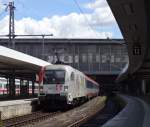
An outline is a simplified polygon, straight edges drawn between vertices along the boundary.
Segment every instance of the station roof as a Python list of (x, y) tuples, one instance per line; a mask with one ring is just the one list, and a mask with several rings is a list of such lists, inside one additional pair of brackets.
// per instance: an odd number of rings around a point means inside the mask
[(32, 75), (39, 72), (40, 68), (43, 66), (49, 65), (51, 64), (47, 62), (42, 60), (28, 55), (14, 50), (12, 49), (7, 48), (2, 46), (0, 46), (0, 74), (3, 75), (8, 75), (13, 73), (18, 77), (33, 77), (30, 75)]
[(129, 60), (129, 64), (126, 68), (126, 71), (123, 71), (125, 75), (134, 75), (132, 74), (138, 75), (142, 78), (150, 78), (150, 42), (149, 44), (150, 36), (149, 37), (150, 29), (150, 11), (149, 6), (150, 8), (150, 4), (149, 0), (107, 0), (108, 3), (114, 15), (122, 33), (125, 41), (127, 45), (128, 49)]
[[(83, 39), (79, 38), (44, 38), (44, 43), (53, 43), (51, 44), (55, 43), (53, 44), (58, 43), (63, 43), (74, 44), (78, 43), (83, 44), (81, 43), (86, 44), (86, 43), (90, 44), (94, 43), (99, 44), (123, 44), (124, 42), (124, 40), (122, 39), (95, 39), (81, 38)], [(15, 38), (15, 43), (43, 43), (43, 38), (37, 38), (33, 37), (35, 38)], [(0, 42), (1, 44), (4, 43), (8, 43), (9, 41), (9, 39), (7, 38), (0, 38)]]

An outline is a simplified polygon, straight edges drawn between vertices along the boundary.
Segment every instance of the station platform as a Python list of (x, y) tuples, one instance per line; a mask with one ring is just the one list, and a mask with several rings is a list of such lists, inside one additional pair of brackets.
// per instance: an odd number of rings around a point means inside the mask
[(150, 98), (146, 97), (142, 96), (144, 97), (136, 97), (124, 95), (120, 95), (120, 97), (124, 100), (126, 104), (124, 108), (114, 117), (110, 120), (105, 123), (102, 127), (111, 127), (109, 126), (114, 127), (149, 127), (150, 123)]
[(24, 99), (18, 100), (4, 101), (0, 101), (0, 106), (1, 118), (2, 120), (18, 116), (29, 114), (33, 111), (35, 110), (35, 105), (37, 101), (37, 98), (32, 98), (30, 99)]

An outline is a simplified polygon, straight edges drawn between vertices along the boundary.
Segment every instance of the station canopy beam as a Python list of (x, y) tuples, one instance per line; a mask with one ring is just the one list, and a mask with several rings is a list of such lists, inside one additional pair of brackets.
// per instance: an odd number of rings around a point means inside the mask
[(0, 74), (1, 76), (5, 76), (10, 75), (10, 74), (15, 73), (15, 77), (20, 78), (30, 78), (32, 79), (35, 74), (36, 74), (40, 71), (41, 67), (48, 65), (50, 65), (51, 64), (47, 62), (37, 58), (25, 54), (8, 48), (1, 46), (0, 47)]

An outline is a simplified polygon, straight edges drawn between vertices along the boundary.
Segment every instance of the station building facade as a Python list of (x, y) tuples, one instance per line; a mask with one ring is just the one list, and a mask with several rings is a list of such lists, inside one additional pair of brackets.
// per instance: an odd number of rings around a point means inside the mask
[[(119, 74), (128, 61), (128, 57), (126, 45), (122, 39), (52, 39), (26, 38), (22, 38), (20, 39), (15, 39), (15, 50), (16, 50), (47, 61), (53, 64), (60, 60), (62, 63), (70, 65), (79, 70), (87, 74), (94, 74), (99, 75), (101, 74), (105, 75), (115, 74)], [(0, 44), (7, 47), (11, 45), (8, 39), (0, 39)]]

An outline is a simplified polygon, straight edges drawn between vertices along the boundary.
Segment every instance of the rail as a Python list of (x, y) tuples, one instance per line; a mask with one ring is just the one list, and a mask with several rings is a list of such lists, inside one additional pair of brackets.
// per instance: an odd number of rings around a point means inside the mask
[(76, 121), (75, 121), (71, 124), (66, 127), (79, 127), (88, 121), (93, 118), (102, 111), (103, 113), (103, 110), (104, 106), (103, 108), (99, 110), (94, 110), (91, 114), (85, 115), (86, 114), (81, 115), (84, 117), (80, 119)]
[(33, 123), (38, 122), (44, 120), (45, 120), (54, 116), (60, 113), (61, 112), (46, 113), (38, 111), (39, 112), (37, 112), (30, 114), (22, 116), (20, 116), (8, 119), (2, 121), (3, 125), (3, 126), (8, 127), (18, 127), (23, 126), (29, 124), (35, 124)]
[(93, 117), (91, 116), (86, 116), (81, 119), (77, 121), (76, 121), (68, 126), (66, 127), (78, 127), (87, 121), (91, 118)]
[(121, 111), (119, 110), (122, 110), (124, 106), (124, 102), (117, 96), (114, 96), (112, 99), (112, 97), (107, 100), (107, 102), (104, 108), (98, 112), (94, 115), (90, 115), (86, 116), (83, 115), (84, 117), (80, 119), (79, 120), (74, 122), (68, 126), (66, 127), (79, 127), (77, 126), (84, 127), (90, 127), (101, 126), (111, 119)]

